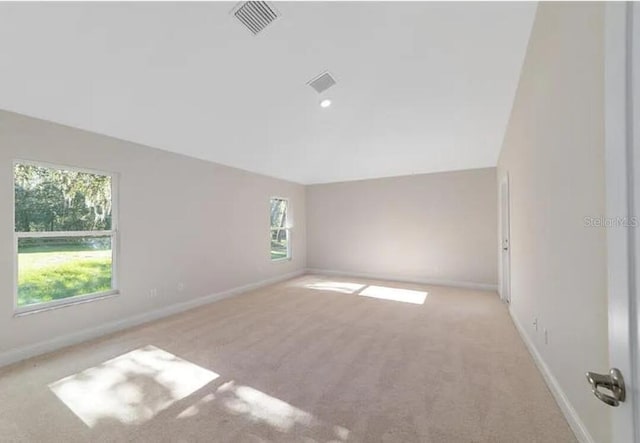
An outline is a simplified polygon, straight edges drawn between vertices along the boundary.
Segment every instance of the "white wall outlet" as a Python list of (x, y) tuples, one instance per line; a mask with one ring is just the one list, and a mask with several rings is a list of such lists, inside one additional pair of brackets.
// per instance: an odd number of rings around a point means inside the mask
[(149, 293), (152, 298), (156, 297), (158, 294), (158, 292), (156, 288), (152, 288), (154, 289), (151, 289)]
[(177, 285), (177, 288), (178, 292), (183, 292), (185, 288), (185, 284), (181, 282), (180, 281)]
[(535, 317), (532, 324), (535, 331), (537, 332), (538, 330), (538, 321), (537, 317)]

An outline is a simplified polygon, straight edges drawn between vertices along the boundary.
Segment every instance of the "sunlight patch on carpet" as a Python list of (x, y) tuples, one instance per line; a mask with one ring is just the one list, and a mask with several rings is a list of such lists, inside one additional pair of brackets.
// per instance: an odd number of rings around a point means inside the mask
[(424, 304), (427, 296), (427, 292), (379, 286), (369, 286), (358, 294), (367, 297), (414, 304)]
[[(347, 442), (351, 432), (345, 427), (324, 422), (315, 416), (284, 401), (252, 387), (240, 384), (233, 380), (229, 380), (218, 387), (215, 391), (209, 393), (177, 414), (176, 419), (185, 419), (192, 418), (199, 414), (219, 419), (226, 416), (224, 423), (232, 423), (244, 427), (254, 424), (265, 425), (277, 433), (299, 436), (299, 441), (316, 441), (311, 435), (322, 435), (327, 437), (321, 441), (329, 441), (335, 443)], [(252, 434), (256, 438), (260, 438), (260, 434)], [(297, 441), (290, 437), (286, 441)], [(280, 441), (276, 438), (267, 441)]]
[(200, 411), (203, 406), (215, 400), (215, 394), (207, 394), (201, 399), (178, 414), (176, 418), (182, 419), (196, 416)]
[(345, 282), (318, 282), (314, 283), (306, 284), (305, 287), (309, 289), (338, 292), (342, 293), (353, 294), (359, 291), (367, 285), (362, 284)]
[(184, 398), (216, 379), (219, 375), (154, 346), (149, 345), (122, 355), (96, 366), (57, 381), (49, 385), (50, 390), (89, 427), (95, 427), (101, 420), (110, 421), (115, 420), (124, 424), (140, 424), (148, 420), (180, 399)]
[(217, 392), (224, 407), (232, 414), (243, 415), (250, 417), (253, 421), (263, 422), (282, 432), (288, 431), (298, 424), (307, 427), (312, 425), (314, 421), (314, 416), (283, 401), (248, 386), (238, 385), (231, 381), (224, 384), (218, 388)]

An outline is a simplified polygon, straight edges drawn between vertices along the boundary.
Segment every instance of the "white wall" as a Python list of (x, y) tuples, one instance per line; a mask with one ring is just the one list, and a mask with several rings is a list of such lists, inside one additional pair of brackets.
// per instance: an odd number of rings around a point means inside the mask
[(434, 282), (449, 284), (496, 285), (497, 281), (497, 189), (495, 168), (481, 169), (307, 186), (308, 264), (309, 268), (360, 274), (371, 274), (386, 278)]
[[(511, 202), (512, 314), (522, 326), (581, 421), (596, 442), (610, 442), (610, 408), (594, 398), (584, 378), (585, 371), (607, 372), (608, 368), (606, 266), (606, 237), (603, 228), (585, 227), (584, 218), (605, 216), (604, 180), (603, 5), (599, 3), (581, 4), (540, 3), (499, 163), (498, 175), (509, 173)], [(545, 344), (543, 331), (546, 327), (550, 343)], [(540, 325), (537, 333), (532, 322), (537, 317)]]
[[(0, 354), (52, 338), (143, 314), (158, 308), (302, 270), (306, 267), (305, 191), (303, 186), (90, 133), (6, 112), (0, 113), (0, 273)], [(17, 318), (13, 316), (13, 166), (13, 159), (28, 159), (119, 173), (119, 214), (119, 296), (107, 299)], [(269, 198), (273, 195), (289, 197), (293, 220), (293, 261), (271, 262), (269, 251)], [(154, 298), (149, 297), (150, 288), (158, 288), (160, 294)], [(186, 283), (183, 293), (176, 291), (179, 281)]]

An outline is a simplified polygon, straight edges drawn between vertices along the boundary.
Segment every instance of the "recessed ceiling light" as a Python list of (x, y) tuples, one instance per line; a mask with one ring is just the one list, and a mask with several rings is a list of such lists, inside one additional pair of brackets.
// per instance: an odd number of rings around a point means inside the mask
[(320, 106), (323, 108), (328, 108), (331, 104), (332, 103), (330, 99), (324, 99), (320, 101)]

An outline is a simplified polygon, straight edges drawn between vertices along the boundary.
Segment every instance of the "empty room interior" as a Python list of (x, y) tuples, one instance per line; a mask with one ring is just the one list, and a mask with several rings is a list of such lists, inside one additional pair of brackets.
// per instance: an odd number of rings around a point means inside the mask
[(0, 6), (0, 442), (211, 442), (640, 443), (640, 373), (638, 320), (640, 161), (640, 5), (620, 2), (2, 2)]

